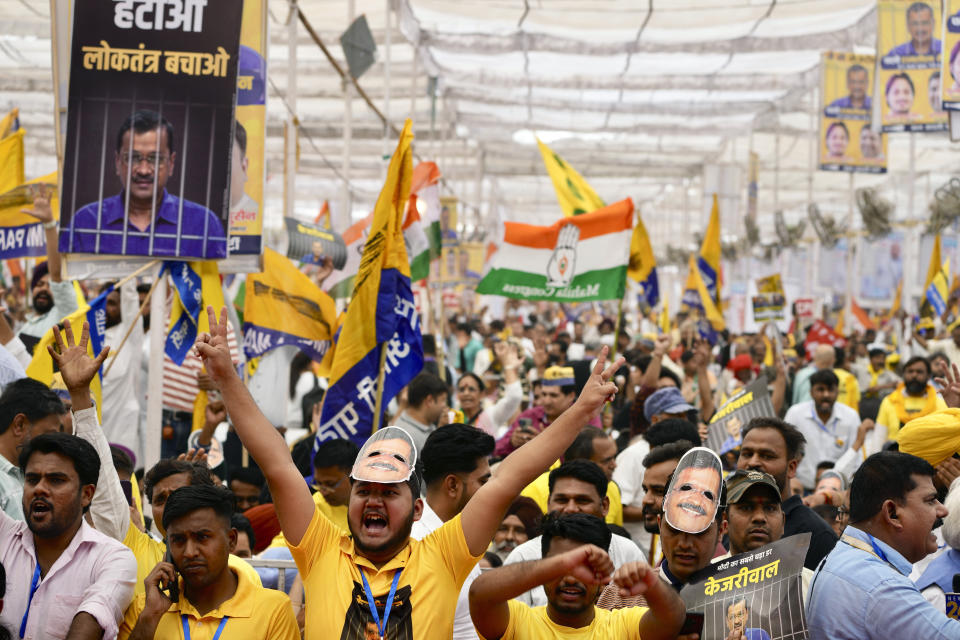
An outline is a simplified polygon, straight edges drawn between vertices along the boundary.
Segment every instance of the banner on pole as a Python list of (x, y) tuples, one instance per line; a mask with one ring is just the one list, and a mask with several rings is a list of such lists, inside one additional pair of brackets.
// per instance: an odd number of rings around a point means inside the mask
[(845, 171), (871, 173), (885, 173), (887, 169), (887, 138), (872, 123), (873, 97), (875, 56), (838, 52), (824, 52), (821, 59), (822, 79), (821, 95), (822, 105), (820, 120), (820, 169), (830, 171)]

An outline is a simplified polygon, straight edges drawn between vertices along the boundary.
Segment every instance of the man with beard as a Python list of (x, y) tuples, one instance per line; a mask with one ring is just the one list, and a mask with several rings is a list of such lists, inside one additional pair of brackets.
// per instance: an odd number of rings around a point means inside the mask
[(64, 405), (56, 393), (40, 382), (29, 378), (23, 378), (8, 385), (0, 397), (0, 509), (14, 519), (25, 520), (21, 504), (24, 487), (23, 478), (18, 465), (18, 453), (33, 437), (49, 432), (61, 431), (61, 416), (65, 411)]
[(930, 382), (931, 368), (929, 360), (921, 356), (915, 356), (908, 360), (903, 369), (903, 380), (894, 391), (885, 397), (881, 403), (876, 422), (878, 428), (886, 428), (886, 437), (882, 440), (892, 440), (903, 426), (910, 420), (928, 415), (936, 411), (947, 408), (946, 403)]
[(16, 586), (5, 597), (0, 623), (19, 630), (20, 638), (115, 638), (119, 622), (132, 596), (137, 566), (131, 552), (118, 542), (91, 527), (84, 518), (96, 490), (101, 462), (93, 446), (78, 437), (60, 433), (45, 433), (32, 439), (19, 454), (19, 466), (26, 479), (22, 503), (27, 522), (16, 521), (0, 512), (0, 562), (6, 567), (9, 583)]
[(370, 618), (378, 625), (382, 637), (428, 639), (451, 637), (459, 588), (487, 548), (514, 497), (568, 448), (584, 423), (594, 418), (617, 389), (611, 378), (623, 362), (622, 358), (606, 367), (606, 350), (602, 354), (575, 404), (535, 438), (501, 462), (495, 476), (475, 493), (463, 510), (421, 541), (409, 539), (412, 523), (422, 515), (419, 475), (415, 472), (417, 452), (408, 434), (396, 427), (381, 429), (368, 438), (354, 466), (348, 514), (349, 534), (330, 524), (319, 512), (282, 436), (262, 415), (233, 366), (226, 340), (226, 308), (218, 320), (212, 307), (207, 309), (212, 334), (201, 335), (195, 347), (210, 375), (222, 393), (236, 432), (267, 478), (281, 527), (300, 571), (307, 597), (306, 638), (334, 638), (349, 640), (361, 637)]
[[(139, 301), (135, 282), (131, 280), (108, 294), (105, 307), (105, 318), (104, 345), (111, 347), (111, 355), (107, 364), (111, 374), (102, 378), (102, 427), (109, 442), (122, 445), (133, 451), (138, 460), (143, 460), (143, 442), (139, 421), (134, 417), (139, 416), (140, 404), (138, 397), (139, 378), (143, 345), (145, 335), (139, 314)], [(128, 340), (123, 350), (117, 350), (126, 335)], [(103, 285), (101, 292), (105, 290), (108, 285)], [(127, 337), (131, 324), (133, 328)]]
[(494, 536), (490, 548), (503, 562), (515, 548), (533, 538), (539, 534), (539, 527), (543, 514), (536, 502), (529, 498), (520, 496), (512, 502)]
[(939, 502), (933, 480), (936, 471), (928, 462), (908, 454), (897, 452), (881, 452), (866, 458), (851, 482), (850, 521), (841, 539), (817, 572), (811, 586), (806, 613), (811, 638), (856, 638), (865, 640), (908, 637), (925, 638), (960, 638), (960, 622), (947, 617), (928, 602), (909, 578), (913, 565), (937, 550), (937, 537), (931, 532), (938, 521), (948, 515), (947, 509)]
[[(281, 591), (266, 589), (229, 565), (229, 555), (236, 548), (238, 533), (231, 525), (234, 495), (221, 486), (185, 486), (171, 493), (164, 510), (163, 525), (167, 532), (168, 556), (154, 568), (145, 581), (146, 593), (138, 595), (126, 612), (119, 634), (119, 640), (143, 640), (180, 637), (181, 628), (184, 638), (220, 636), (253, 640), (300, 640), (299, 629), (287, 596)], [(179, 597), (176, 602), (168, 596), (172, 584), (178, 584)]]
[[(470, 590), (471, 615), (480, 634), (489, 640), (507, 639), (516, 640), (551, 638), (637, 639), (676, 638), (685, 618), (685, 606), (676, 593), (647, 565), (637, 562), (624, 566), (616, 573), (607, 552), (612, 536), (601, 519), (587, 514), (575, 513), (549, 516), (544, 521), (541, 543), (542, 559), (506, 566), (489, 571), (476, 580)], [(649, 608), (631, 607), (610, 611), (596, 607), (600, 591), (610, 579), (623, 596), (644, 596)], [(547, 595), (547, 605), (533, 608), (513, 598), (541, 584)]]
[[(413, 524), (410, 536), (415, 539), (421, 540), (460, 513), (471, 498), (491, 477), (489, 459), (495, 445), (494, 438), (478, 428), (461, 424), (450, 424), (435, 431), (428, 437), (422, 452), (423, 478), (426, 485), (426, 493), (421, 518)], [(461, 588), (457, 604), (452, 640), (475, 640), (477, 635), (470, 617), (468, 593), (470, 585), (480, 574), (479, 566), (474, 566)]]
[[(810, 390), (811, 400), (792, 406), (785, 415), (785, 422), (796, 426), (805, 438), (806, 450), (797, 470), (797, 477), (806, 489), (811, 490), (815, 487), (816, 465), (825, 460), (837, 462), (845, 452), (851, 449), (858, 436), (858, 430), (862, 423), (856, 411), (837, 401), (839, 381), (832, 369), (820, 369), (810, 376)], [(851, 463), (853, 467), (852, 472), (856, 465), (855, 458)]]

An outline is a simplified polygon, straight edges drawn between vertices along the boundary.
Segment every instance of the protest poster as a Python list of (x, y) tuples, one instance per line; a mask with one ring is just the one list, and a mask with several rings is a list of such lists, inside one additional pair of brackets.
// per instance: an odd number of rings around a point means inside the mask
[(822, 81), (821, 91), (822, 105), (820, 116), (819, 166), (821, 170), (872, 173), (885, 173), (887, 164), (887, 139), (872, 123), (873, 97), (875, 56), (840, 52), (824, 52), (821, 57)]
[(752, 303), (755, 322), (762, 322), (772, 320), (784, 320), (786, 301), (780, 273), (756, 280), (758, 294), (752, 297)]
[(879, 0), (877, 8), (878, 19), (877, 52), (880, 57), (878, 85), (883, 92), (881, 105), (882, 127), (884, 132), (927, 131), (947, 131), (947, 114), (942, 108), (941, 81), (942, 41), (939, 37), (941, 29), (941, 6), (939, 1), (891, 0)]
[(57, 176), (55, 172), (17, 186), (0, 194), (0, 259), (7, 259), (27, 257), (46, 257), (46, 238), (41, 223), (30, 215), (21, 212), (22, 208), (32, 208), (35, 189), (46, 189), (51, 195), (51, 207), (56, 217), (58, 211)]
[(807, 532), (788, 537), (749, 552), (718, 561), (692, 576), (680, 594), (690, 612), (704, 613), (704, 624), (700, 639), (705, 640), (724, 640), (731, 636), (754, 640), (798, 640), (808, 637), (802, 592), (801, 574), (811, 534)]
[(776, 415), (767, 388), (767, 381), (764, 375), (760, 377), (744, 387), (721, 406), (711, 419), (708, 432), (707, 447), (716, 452), (721, 456), (738, 448), (741, 442), (741, 431), (752, 418)]
[(320, 265), (323, 258), (331, 258), (334, 269), (341, 270), (346, 266), (348, 256), (347, 247), (342, 237), (332, 230), (323, 228), (318, 225), (303, 222), (293, 218), (284, 218), (288, 239), (287, 257), (302, 263)]
[(960, 110), (960, 0), (944, 0), (943, 53), (941, 57), (941, 79), (942, 102), (944, 110)]
[(232, 148), (239, 131), (234, 119), (242, 4), (234, 0), (117, 0), (113, 2), (78, 0), (74, 4), (67, 125), (61, 205), (60, 252), (68, 253), (203, 259), (226, 258)]

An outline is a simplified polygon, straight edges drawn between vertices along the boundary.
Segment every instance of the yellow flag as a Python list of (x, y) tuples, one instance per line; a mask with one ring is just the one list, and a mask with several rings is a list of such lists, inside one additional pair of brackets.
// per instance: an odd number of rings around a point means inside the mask
[(627, 273), (629, 277), (642, 285), (644, 298), (649, 306), (654, 307), (659, 300), (659, 286), (656, 268), (656, 262), (648, 234), (638, 212), (637, 221), (632, 234), (630, 250), (630, 260)]
[(561, 209), (565, 216), (572, 216), (592, 212), (605, 206), (604, 202), (578, 172), (564, 162), (562, 158), (538, 139), (537, 143), (547, 170), (554, 186)]
[(928, 269), (924, 285), (924, 291), (926, 291), (939, 271), (942, 263), (941, 252), (941, 238), (940, 234), (937, 234), (934, 239), (934, 243), (929, 262)]
[(683, 302), (689, 307), (700, 310), (715, 330), (720, 331), (725, 328), (725, 322), (710, 294), (703, 280), (695, 258), (692, 253), (689, 260), (689, 272), (685, 287)]
[(948, 258), (942, 265), (941, 269), (935, 274), (930, 284), (925, 291), (926, 299), (937, 315), (942, 315), (946, 310), (946, 304), (949, 295), (950, 267)]
[(19, 108), (13, 108), (9, 113), (0, 120), (0, 140), (4, 139), (19, 129)]
[(663, 306), (660, 315), (659, 324), (662, 333), (667, 334), (670, 332), (671, 328), (669, 309), (669, 302), (666, 297), (663, 302)]
[(20, 185), (25, 181), (24, 166), (24, 130), (20, 129), (0, 140), (0, 193), (4, 193)]
[(714, 194), (711, 213), (707, 228), (705, 233), (697, 262), (697, 266), (702, 280), (715, 305), (720, 305), (720, 291), (722, 284), (721, 263), (720, 219), (717, 194)]

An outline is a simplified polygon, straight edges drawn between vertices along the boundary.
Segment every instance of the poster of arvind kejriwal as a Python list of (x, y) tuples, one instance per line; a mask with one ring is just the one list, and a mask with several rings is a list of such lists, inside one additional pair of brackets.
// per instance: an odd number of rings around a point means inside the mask
[(226, 258), (232, 149), (235, 133), (234, 110), (243, 1), (239, 0), (75, 0), (67, 127), (61, 203), (60, 252), (193, 259)]

